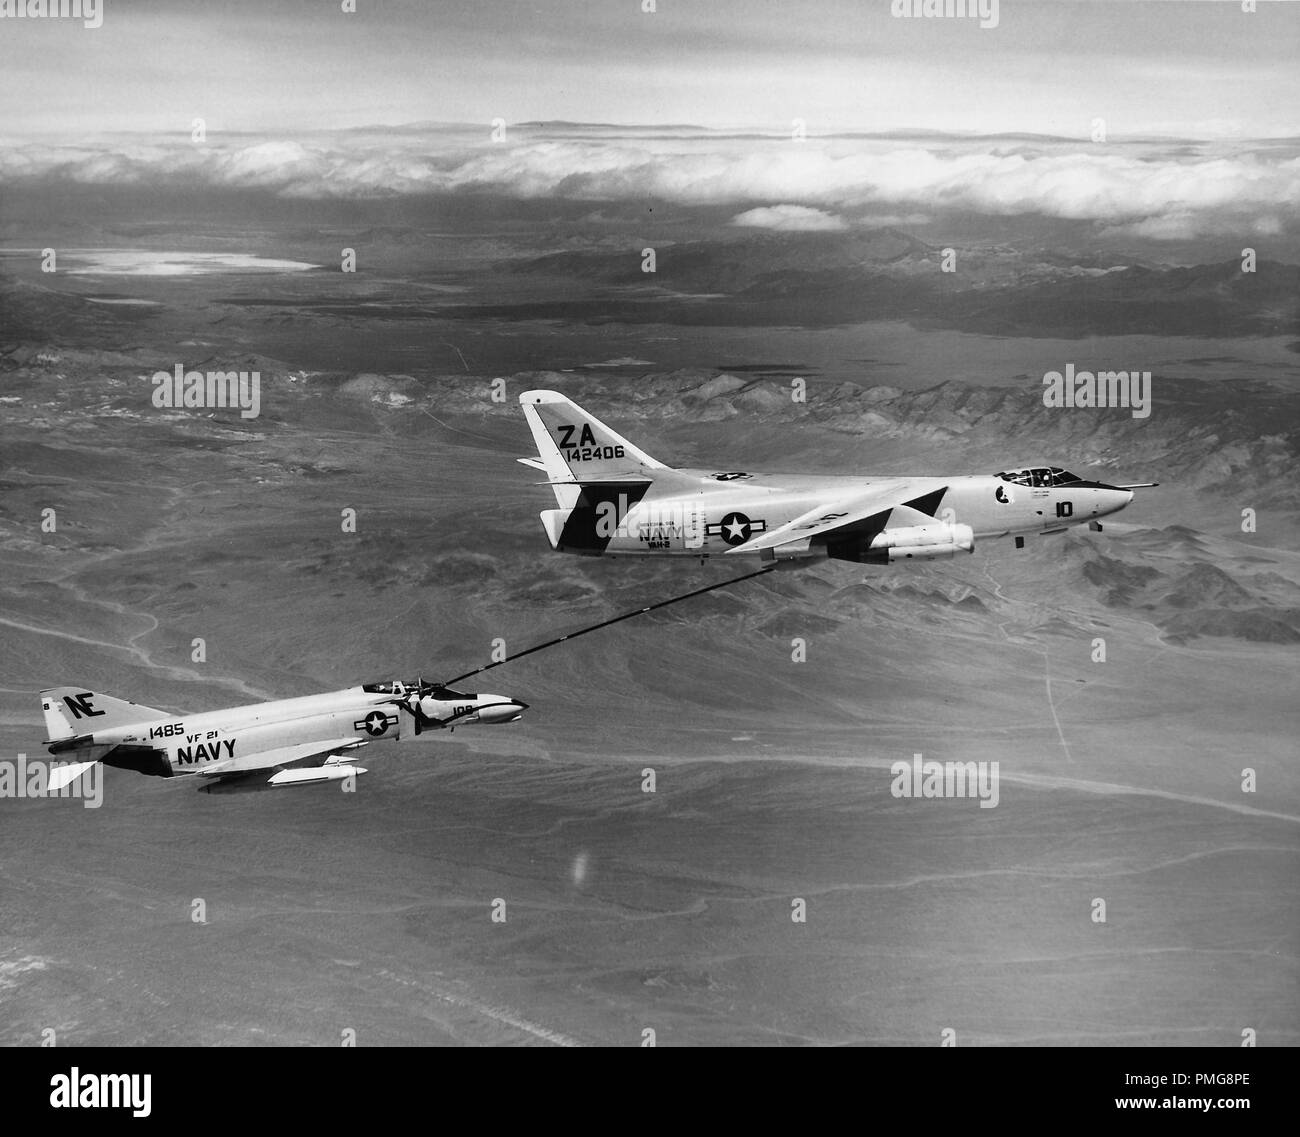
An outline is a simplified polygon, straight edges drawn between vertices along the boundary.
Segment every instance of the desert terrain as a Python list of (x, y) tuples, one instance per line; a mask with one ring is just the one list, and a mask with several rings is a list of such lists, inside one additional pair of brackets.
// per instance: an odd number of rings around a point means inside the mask
[[(1158, 481), (1101, 532), (979, 543), (971, 558), (897, 569), (830, 563), (768, 575), (501, 667), (472, 682), (531, 704), (521, 723), (369, 748), (356, 794), (326, 788), (222, 797), (113, 769), (98, 810), (74, 800), (0, 800), (0, 1044), (31, 1044), (47, 1026), (82, 1044), (338, 1044), (529, 1044), (666, 1045), (936, 1045), (947, 1028), (964, 1044), (1236, 1045), (1248, 1027), (1265, 1043), (1295, 1045), (1300, 816), (1295, 666), (1300, 617), (1294, 266), (1270, 265), (1252, 296), (1213, 266), (1151, 268), (1143, 281), (1052, 268), (1037, 246), (999, 255), (1001, 282), (967, 280), (950, 304), (916, 268), (936, 245), (899, 230), (867, 236), (849, 256), (814, 242), (810, 273), (842, 306), (817, 319), (814, 284), (783, 278), (768, 236), (701, 244), (676, 297), (600, 277), (607, 255), (544, 232), (482, 217), (470, 236), (310, 229), (163, 231), (97, 224), (43, 276), (16, 203), (1, 264), (0, 753), (43, 756), (38, 689), (71, 682), (165, 709), (203, 710), (417, 673), (448, 678), (487, 662), (494, 638), (523, 647), (742, 570), (726, 566), (573, 558), (549, 552), (537, 515), (552, 495), (515, 458), (534, 452), (514, 397), (533, 386), (559, 388), (665, 462), (717, 468), (954, 475), (1049, 463), (1110, 481)], [(1043, 408), (1040, 374), (1070, 359), (1153, 369), (1153, 415)], [(154, 408), (148, 376), (177, 364), (259, 370), (261, 415)], [(892, 797), (890, 764), (924, 758), (1000, 763), (1000, 803)], [(1027, 305), (1031, 263), (1064, 299)], [(336, 272), (340, 245), (364, 248), (358, 279)]]

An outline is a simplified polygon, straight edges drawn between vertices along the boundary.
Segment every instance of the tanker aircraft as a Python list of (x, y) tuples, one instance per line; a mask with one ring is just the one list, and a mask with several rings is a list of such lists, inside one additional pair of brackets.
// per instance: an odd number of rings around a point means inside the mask
[(1084, 523), (1099, 531), (1101, 518), (1121, 510), (1133, 500), (1134, 491), (1157, 483), (1111, 484), (1089, 480), (1055, 466), (1014, 468), (996, 474), (942, 477), (769, 474), (734, 470), (674, 469), (656, 460), (557, 391), (531, 390), (518, 396), (539, 455), (517, 460), (546, 474), (559, 507), (539, 514), (553, 550), (585, 555), (695, 557), (755, 557), (778, 568), (824, 558), (879, 565), (972, 553), (975, 540), (1013, 536), (1019, 549), (1026, 535), (1051, 534)]

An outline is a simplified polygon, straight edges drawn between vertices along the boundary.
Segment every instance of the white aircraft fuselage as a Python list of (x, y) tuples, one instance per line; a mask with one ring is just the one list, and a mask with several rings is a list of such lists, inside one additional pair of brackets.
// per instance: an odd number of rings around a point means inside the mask
[[(572, 552), (602, 552), (606, 555), (744, 555), (751, 540), (789, 524), (826, 505), (819, 517), (832, 518), (835, 501), (865, 492), (934, 501), (933, 524), (969, 527), (971, 539), (1058, 532), (1070, 526), (1097, 520), (1124, 508), (1134, 498), (1133, 490), (1080, 480), (1064, 485), (1017, 484), (989, 474), (951, 477), (870, 477), (722, 472), (679, 469), (675, 473), (700, 479), (700, 488), (693, 492), (638, 495), (635, 487), (604, 489), (615, 508), (604, 510), (605, 523), (617, 518), (604, 549), (566, 545), (560, 518), (544, 517), (553, 547)], [(795, 532), (793, 541), (773, 549), (754, 548), (753, 555), (765, 559), (800, 559), (833, 554), (849, 535), (830, 534), (818, 541), (802, 541)], [(886, 562), (890, 545), (865, 542), (860, 560)], [(962, 546), (964, 534), (955, 528), (953, 544)], [(596, 507), (597, 539), (602, 514)], [(848, 540), (850, 548), (862, 543)]]
[(540, 513), (550, 544), (556, 550), (586, 555), (707, 557), (757, 557), (760, 562), (799, 562), (825, 557), (875, 565), (972, 553), (976, 539), (1046, 534), (1084, 523), (1099, 529), (1099, 520), (1129, 505), (1136, 487), (1087, 480), (1058, 467), (1022, 468), (991, 475), (929, 476), (862, 476), (760, 473), (734, 470), (674, 469), (657, 460), (557, 391), (524, 392), (520, 398), (539, 456), (519, 461), (546, 473), (558, 507)]
[(463, 693), (418, 681), (373, 683), (341, 690), (190, 714), (173, 714), (74, 686), (41, 691), (50, 752), (73, 763), (107, 765), (159, 777), (202, 775), (214, 789), (224, 779), (223, 788), (259, 788), (337, 780), (366, 771), (339, 762), (339, 757), (373, 741), (410, 739), (426, 731), (475, 724), (495, 724), (516, 721), (528, 705), (500, 695)]

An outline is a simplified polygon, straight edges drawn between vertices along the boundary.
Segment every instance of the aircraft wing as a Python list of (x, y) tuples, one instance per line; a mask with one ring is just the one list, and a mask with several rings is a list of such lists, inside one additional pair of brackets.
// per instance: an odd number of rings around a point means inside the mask
[(824, 503), (778, 528), (761, 534), (757, 538), (728, 549), (727, 553), (746, 553), (775, 548), (792, 541), (818, 537), (861, 523), (887, 511), (900, 511), (899, 520), (908, 525), (934, 522), (934, 517), (916, 508), (920, 501), (915, 483), (901, 480), (874, 486), (861, 493)]
[(364, 741), (351, 736), (328, 740), (299, 744), (254, 752), (208, 765), (196, 771), (196, 775), (205, 778), (218, 778), (245, 774), (275, 768), (307, 763), (314, 759), (322, 759), (313, 765), (322, 765), (332, 756), (342, 751), (365, 745)]

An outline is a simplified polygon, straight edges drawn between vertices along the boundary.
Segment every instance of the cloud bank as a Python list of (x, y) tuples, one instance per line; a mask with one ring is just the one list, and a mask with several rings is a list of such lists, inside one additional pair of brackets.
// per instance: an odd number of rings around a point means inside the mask
[(596, 202), (659, 199), (684, 205), (736, 206), (735, 224), (778, 229), (831, 229), (844, 223), (838, 215), (871, 209), (967, 211), (998, 216), (1029, 214), (1099, 223), (1152, 236), (1182, 237), (1230, 226), (1257, 233), (1276, 232), (1300, 219), (1300, 148), (1293, 143), (1224, 146), (1166, 143), (1099, 145), (1043, 140), (846, 138), (809, 141), (696, 133), (651, 138), (612, 131), (547, 136), (544, 130), (516, 129), (508, 142), (488, 143), (480, 130), (429, 128), (311, 135), (305, 140), (221, 138), (197, 145), (121, 137), (98, 143), (0, 146), (0, 187), (38, 186), (45, 183), (262, 190), (285, 198), (360, 199), (415, 195), (491, 193), (522, 199), (559, 199)]

